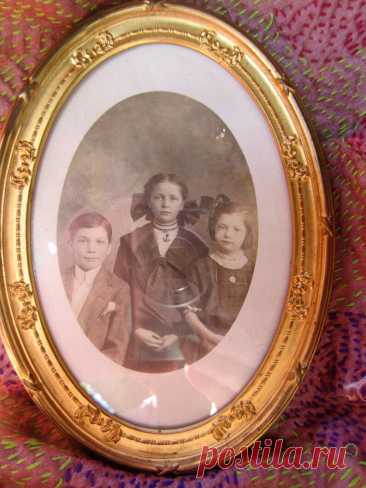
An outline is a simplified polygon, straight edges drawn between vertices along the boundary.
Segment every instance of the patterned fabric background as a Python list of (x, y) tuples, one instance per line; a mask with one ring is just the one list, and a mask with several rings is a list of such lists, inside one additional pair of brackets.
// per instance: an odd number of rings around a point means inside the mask
[[(287, 445), (330, 446), (353, 445), (346, 470), (330, 471), (325, 468), (314, 471), (278, 470), (210, 471), (201, 482), (190, 476), (158, 478), (150, 475), (131, 473), (98, 457), (68, 438), (42, 413), (35, 407), (18, 380), (4, 351), (0, 351), (0, 486), (6, 488), (18, 486), (31, 487), (172, 487), (287, 486), (296, 487), (309, 486), (366, 487), (366, 372), (366, 212), (366, 0), (188, 0), (179, 2), (194, 5), (217, 14), (250, 32), (284, 69), (313, 120), (324, 150), (334, 199), (336, 223), (336, 251), (335, 280), (326, 328), (313, 363), (298, 393), (278, 423), (272, 428), (271, 435), (285, 438)], [(100, 7), (123, 3), (91, 0), (0, 0), (0, 128), (2, 132), (17, 96), (32, 71), (78, 22)]]

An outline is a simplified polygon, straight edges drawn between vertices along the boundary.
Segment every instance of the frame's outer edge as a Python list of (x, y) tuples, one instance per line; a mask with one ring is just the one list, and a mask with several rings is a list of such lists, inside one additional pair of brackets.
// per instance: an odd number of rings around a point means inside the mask
[[(84, 30), (72, 34), (58, 51), (52, 55), (34, 75), (16, 105), (1, 146), (1, 214), (2, 224), (10, 221), (5, 218), (9, 203), (5, 201), (10, 171), (13, 165), (19, 139), (27, 130), (23, 123), (25, 116), (29, 119), (35, 92), (39, 94), (40, 86), (47, 78), (46, 67), (62, 61), (59, 71), (64, 70), (68, 60), (65, 53), (73, 51), (78, 57), (74, 57), (74, 68), (79, 69), (67, 92), (63, 91), (50, 115), (45, 114), (39, 124), (41, 135), (35, 156), (31, 147), (25, 147), (23, 155), (26, 163), (31, 160), (37, 166), (49, 130), (53, 121), (71, 89), (95, 66), (119, 50), (109, 44), (110, 39), (103, 39), (101, 44), (95, 44), (96, 32), (106, 32), (115, 21), (117, 27), (130, 16), (133, 21), (165, 25), (174, 19), (175, 24), (184, 23), (192, 36), (203, 26), (216, 29), (220, 36), (206, 38), (204, 47), (196, 48), (225, 66), (233, 74), (243, 73), (250, 68), (236, 64), (235, 41), (243, 47), (245, 56), (252, 56), (263, 69), (262, 76), (275, 81), (277, 93), (276, 108), (283, 104), (292, 115), (292, 122), (300, 126), (295, 130), (301, 135), (300, 146), (290, 139), (285, 149), (285, 160), (294, 166), (296, 185), (300, 188), (303, 174), (296, 164), (305, 157), (302, 153), (304, 142), (312, 165), (312, 181), (319, 199), (318, 218), (313, 227), (320, 245), (317, 267), (320, 278), (319, 286), (322, 292), (317, 299), (317, 304), (309, 304), (317, 318), (311, 326), (312, 333), (306, 347), (298, 348), (299, 360), (292, 356), (292, 363), (287, 366), (287, 375), (282, 382), (284, 392), (270, 412), (261, 410), (262, 419), (260, 425), (253, 423), (253, 419), (260, 413), (244, 405), (238, 410), (239, 398), (235, 400), (219, 414), (224, 416), (226, 425), (233, 424), (237, 427), (228, 439), (226, 426), (223, 439), (211, 435), (215, 430), (215, 418), (210, 421), (210, 434), (204, 434), (205, 422), (191, 430), (190, 441), (185, 442), (191, 446), (187, 451), (180, 443), (174, 456), (167, 458), (168, 448), (150, 443), (147, 456), (145, 448), (138, 450), (132, 436), (120, 447), (121, 440), (128, 432), (143, 435), (142, 431), (102, 412), (73, 384), (69, 373), (62, 362), (49, 338), (43, 317), (36, 319), (25, 341), (25, 331), (15, 325), (19, 323), (11, 309), (6, 277), (10, 270), (6, 257), (10, 254), (4, 243), (11, 232), (10, 226), (2, 225), (1, 234), (1, 286), (0, 303), (3, 322), (1, 331), (7, 351), (16, 370), (35, 401), (47, 412), (51, 411), (63, 429), (99, 452), (117, 461), (143, 469), (159, 471), (180, 471), (194, 468), (199, 460), (199, 436), (203, 433), (203, 439), (211, 439), (211, 445), (222, 447), (229, 441), (238, 448), (247, 424), (241, 420), (247, 419), (251, 426), (250, 433), (246, 432), (249, 444), (259, 437), (279, 415), (292, 398), (315, 351), (324, 322), (329, 298), (334, 247), (332, 230), (333, 220), (329, 190), (323, 190), (319, 167), (319, 144), (314, 136), (312, 143), (309, 129), (299, 108), (299, 104), (276, 67), (265, 58), (251, 41), (245, 41), (237, 30), (203, 12), (180, 6), (161, 3), (156, 4), (146, 3), (142, 5), (107, 11), (106, 17), (89, 20), (84, 24)], [(71, 412), (59, 406), (53, 397), (54, 391), (60, 392), (60, 384), (50, 388), (49, 379), (46, 385), (38, 366), (34, 365), (25, 343), (34, 341), (30, 336), (34, 332), (48, 341), (43, 345), (59, 376), (70, 382), (69, 393), (70, 398), (75, 397), (75, 406), (89, 405), (82, 410), (81, 423), (70, 416)], [(148, 434), (148, 438), (181, 439), (184, 432), (163, 434)], [(28, 246), (25, 256), (31, 289), (35, 289)], [(26, 247), (29, 245), (30, 204), (22, 204), (26, 213)], [(174, 32), (162, 34), (163, 29), (155, 39), (170, 39), (177, 44), (187, 42), (174, 37)], [(113, 444), (103, 441), (103, 430), (119, 439)], [(25, 192), (29, 203), (35, 177), (31, 170), (30, 188)], [(251, 89), (255, 97), (266, 88), (265, 83), (257, 89), (252, 81)], [(278, 343), (281, 327), (268, 354), (267, 359)], [(30, 302), (40, 311), (36, 292)], [(22, 296), (30, 291), (22, 285), (18, 293)], [(253, 387), (259, 373), (245, 389), (244, 393)], [(280, 128), (274, 129), (277, 140), (281, 140)], [(266, 107), (267, 118), (271, 118), (270, 107)], [(286, 127), (282, 129), (287, 134), (290, 121), (286, 121)], [(150, 42), (147, 36), (138, 42)], [(307, 279), (300, 274), (306, 288)], [(325, 234), (321, 219), (325, 219)], [(78, 51), (74, 49), (72, 45), (79, 45)], [(16, 173), (21, 181), (22, 173)], [(276, 118), (276, 109), (272, 117)], [(266, 360), (259, 369), (265, 366)]]

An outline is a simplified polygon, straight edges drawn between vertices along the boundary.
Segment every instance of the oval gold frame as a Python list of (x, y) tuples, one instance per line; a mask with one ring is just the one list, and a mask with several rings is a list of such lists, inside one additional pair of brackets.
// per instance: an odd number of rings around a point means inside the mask
[[(290, 86), (266, 56), (247, 38), (232, 27), (208, 14), (190, 8), (147, 1), (143, 4), (116, 9), (88, 22), (64, 43), (30, 81), (26, 89), (20, 96), (1, 149), (0, 209), (1, 221), (1, 313), (3, 321), (2, 335), (14, 367), (36, 403), (52, 416), (63, 429), (88, 446), (111, 459), (128, 465), (161, 473), (172, 471), (179, 472), (194, 468), (198, 464), (201, 446), (242, 448), (251, 444), (264, 433), (292, 398), (314, 353), (321, 331), (329, 295), (333, 254), (332, 215), (321, 175), (316, 148)], [(37, 169), (48, 133), (57, 114), (73, 89), (87, 73), (108, 58), (129, 48), (148, 43), (168, 43), (182, 45), (204, 54), (226, 68), (251, 94), (266, 116), (277, 142), (288, 184), (293, 216), (293, 246), (292, 275), (281, 320), (269, 351), (251, 381), (232, 402), (212, 417), (183, 429), (162, 431), (144, 430), (103, 411), (89, 398), (73, 378), (53, 345), (37, 295), (30, 254), (30, 225), (32, 196)]]

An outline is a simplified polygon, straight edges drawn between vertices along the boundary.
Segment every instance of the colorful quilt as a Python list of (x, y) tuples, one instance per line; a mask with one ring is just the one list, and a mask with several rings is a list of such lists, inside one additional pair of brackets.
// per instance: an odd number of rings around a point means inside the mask
[[(208, 472), (203, 480), (196, 480), (195, 476), (158, 477), (143, 473), (130, 472), (97, 456), (66, 436), (32, 403), (15, 374), (3, 349), (0, 354), (0, 487), (98, 487), (109, 488), (196, 487), (269, 486), (359, 487), (366, 486), (366, 186), (366, 0), (188, 0), (179, 2), (202, 8), (234, 23), (249, 32), (281, 66), (298, 92), (314, 124), (325, 153), (325, 167), (329, 175), (335, 207), (336, 231), (335, 279), (326, 327), (313, 362), (300, 389), (282, 417), (271, 430), (271, 437), (283, 438), (287, 446), (348, 446), (347, 469), (332, 470), (323, 466), (316, 470), (257, 469), (216, 471)], [(123, 3), (98, 0), (0, 0), (0, 135), (3, 130), (17, 96), (27, 79), (40, 62), (72, 29), (74, 24), (103, 6)]]

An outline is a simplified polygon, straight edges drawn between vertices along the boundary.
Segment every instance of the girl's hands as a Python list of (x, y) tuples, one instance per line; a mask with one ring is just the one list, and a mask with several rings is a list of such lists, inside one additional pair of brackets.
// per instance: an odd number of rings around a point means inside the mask
[(135, 330), (135, 336), (144, 344), (148, 347), (158, 352), (163, 345), (163, 338), (154, 332), (151, 331), (147, 329), (141, 328), (139, 328)]
[(210, 336), (206, 338), (205, 337), (201, 338), (201, 343), (206, 352), (209, 352), (222, 340), (223, 336), (214, 333), (210, 331)]
[(162, 337), (156, 333), (144, 328), (139, 328), (135, 330), (136, 337), (144, 344), (155, 351), (159, 352), (164, 350), (174, 345), (178, 340), (178, 335), (172, 334), (166, 335)]
[(224, 336), (214, 333), (211, 331), (209, 331), (210, 333), (208, 337), (207, 338), (208, 342), (212, 344), (213, 345), (217, 345), (222, 340)]
[(187, 308), (184, 312), (184, 316), (186, 321), (191, 327), (195, 333), (199, 336), (205, 348), (209, 350), (215, 346), (222, 340), (223, 336), (215, 333), (208, 329), (201, 321), (195, 311), (191, 308)]
[(162, 341), (163, 339), (163, 344), (159, 350), (161, 351), (174, 345), (178, 340), (178, 336), (174, 334), (171, 334), (163, 336)]

